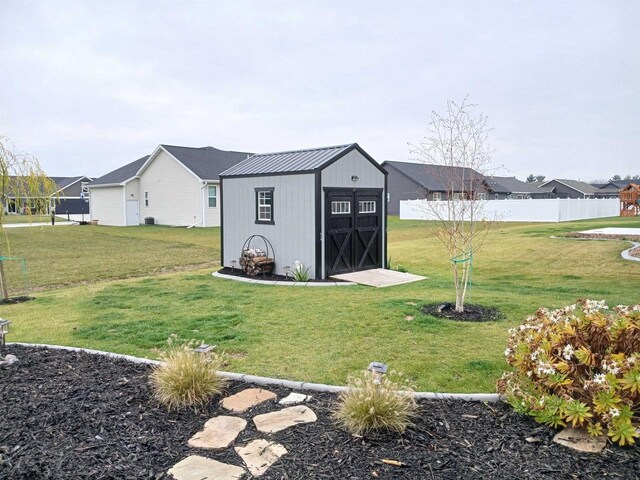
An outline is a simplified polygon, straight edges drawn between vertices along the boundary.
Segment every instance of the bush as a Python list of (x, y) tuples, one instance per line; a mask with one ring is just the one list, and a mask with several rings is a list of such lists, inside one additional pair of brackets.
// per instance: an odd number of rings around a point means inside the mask
[(216, 373), (223, 364), (222, 356), (210, 353), (204, 354), (195, 352), (193, 348), (197, 346), (194, 341), (179, 344), (175, 335), (168, 340), (168, 348), (160, 354), (160, 359), (164, 362), (155, 369), (150, 376), (150, 382), (155, 398), (169, 410), (178, 409), (184, 407), (201, 407), (209, 401), (212, 397), (221, 393), (227, 381)]
[(293, 279), (297, 282), (306, 282), (309, 280), (309, 276), (308, 272), (310, 267), (305, 268), (303, 263), (297, 260), (296, 260), (292, 269)]
[(359, 435), (371, 431), (386, 430), (401, 433), (412, 424), (411, 419), (417, 415), (418, 406), (413, 397), (413, 388), (408, 382), (400, 379), (400, 374), (392, 373), (378, 380), (372, 372), (365, 371), (362, 377), (351, 377), (348, 381), (348, 389), (340, 394), (337, 407), (333, 414), (334, 418), (339, 425), (351, 433)]
[(618, 306), (610, 310), (604, 303), (585, 299), (565, 308), (553, 311), (541, 308), (522, 325), (510, 330), (510, 337), (505, 354), (514, 371), (504, 374), (498, 383), (498, 390), (517, 411), (533, 416), (537, 421), (555, 427), (568, 425), (585, 428), (592, 436), (600, 436), (607, 430), (612, 441), (620, 445), (633, 444), (639, 435), (637, 429), (640, 410), (640, 306)]

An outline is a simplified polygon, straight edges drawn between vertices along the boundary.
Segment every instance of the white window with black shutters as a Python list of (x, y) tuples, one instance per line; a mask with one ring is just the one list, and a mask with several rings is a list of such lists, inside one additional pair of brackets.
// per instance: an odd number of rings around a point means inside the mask
[(261, 224), (274, 224), (273, 205), (273, 196), (274, 188), (255, 188), (256, 196), (256, 223)]

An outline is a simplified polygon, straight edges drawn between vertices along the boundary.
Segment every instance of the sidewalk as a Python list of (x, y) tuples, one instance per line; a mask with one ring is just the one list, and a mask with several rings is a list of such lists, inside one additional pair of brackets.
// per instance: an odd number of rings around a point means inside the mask
[[(25, 227), (48, 226), (52, 226), (50, 222), (34, 222), (32, 223), (11, 223), (3, 225), (3, 228), (17, 228)], [(57, 221), (54, 226), (64, 226), (73, 225), (78, 222), (63, 221), (59, 222)]]

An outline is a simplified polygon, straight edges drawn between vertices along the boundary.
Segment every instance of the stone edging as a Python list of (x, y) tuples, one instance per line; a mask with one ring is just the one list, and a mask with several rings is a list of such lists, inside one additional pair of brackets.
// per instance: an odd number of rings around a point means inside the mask
[(639, 261), (640, 263), (640, 257), (635, 257), (630, 254), (631, 250), (632, 250), (637, 247), (640, 247), (640, 242), (637, 242), (629, 241), (634, 245), (628, 249), (621, 252), (621, 255), (623, 259), (634, 261)]
[(221, 274), (217, 271), (212, 273), (212, 276), (219, 278), (241, 282), (247, 283), (269, 285), (289, 286), (306, 287), (322, 287), (345, 286), (357, 285), (352, 282), (289, 282), (270, 280), (261, 280), (243, 277)]
[(556, 239), (579, 240), (612, 241), (622, 241), (627, 242), (632, 244), (631, 247), (621, 252), (621, 257), (626, 260), (635, 261), (640, 261), (640, 258), (631, 256), (630, 251), (637, 247), (640, 247), (640, 243), (629, 240), (619, 239), (599, 238), (577, 237), (567, 237), (551, 236), (548, 238)]
[[(260, 385), (274, 385), (297, 390), (308, 390), (324, 392), (338, 393), (347, 390), (347, 387), (307, 382), (302, 382), (236, 373), (220, 371), (217, 373), (227, 379)], [(55, 345), (41, 344), (35, 344), (19, 342), (8, 342), (6, 346), (17, 345), (29, 347), (44, 348), (86, 353), (105, 356), (110, 358), (121, 359), (134, 363), (141, 364), (160, 365), (161, 361), (91, 349)], [(414, 398), (419, 399), (448, 400), (460, 400), (490, 402), (496, 402), (500, 399), (498, 394), (479, 393), (471, 394), (425, 392), (414, 392)]]

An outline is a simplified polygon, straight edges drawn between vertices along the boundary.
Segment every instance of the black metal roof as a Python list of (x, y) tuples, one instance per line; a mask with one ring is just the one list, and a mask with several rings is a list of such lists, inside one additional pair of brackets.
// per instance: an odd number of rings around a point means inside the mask
[(419, 163), (392, 161), (386, 161), (382, 163), (382, 167), (386, 168), (390, 167), (395, 169), (416, 183), (429, 191), (438, 191), (443, 192), (449, 190), (451, 181), (462, 181), (466, 183), (472, 182), (475, 183), (484, 180), (484, 176), (472, 169), (467, 167), (456, 167)]
[(218, 180), (220, 173), (248, 158), (253, 153), (220, 150), (210, 146), (197, 148), (168, 145), (160, 145), (201, 179), (204, 180)]
[(359, 148), (356, 143), (343, 145), (270, 153), (256, 154), (221, 173), (221, 177), (240, 176), (247, 176), (290, 173), (303, 173), (316, 171), (354, 148)]

